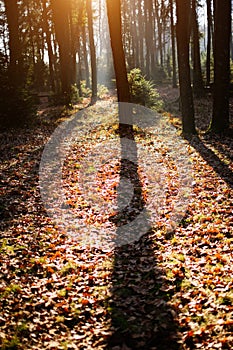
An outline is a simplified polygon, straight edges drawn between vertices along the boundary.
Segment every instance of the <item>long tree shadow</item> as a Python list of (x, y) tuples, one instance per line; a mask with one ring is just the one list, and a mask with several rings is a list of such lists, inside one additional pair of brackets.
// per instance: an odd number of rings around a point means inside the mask
[[(193, 137), (187, 138), (191, 146), (195, 148), (199, 153), (202, 157), (225, 182), (232, 188), (233, 188), (233, 173), (229, 166), (222, 161), (211, 149), (207, 147), (201, 139), (200, 137), (197, 136)], [(224, 153), (224, 149), (222, 146), (218, 146), (218, 150), (223, 153)], [(216, 143), (211, 142), (216, 148)]]
[[(149, 218), (146, 214), (142, 186), (139, 176), (138, 167), (137, 146), (135, 141), (132, 125), (119, 124), (119, 132), (121, 139), (121, 164), (119, 189), (118, 193), (119, 201), (118, 213), (112, 219), (116, 226), (117, 235), (116, 242), (118, 246), (115, 250), (114, 265), (114, 270), (112, 276), (112, 282), (111, 297), (108, 303), (108, 310), (111, 316), (113, 333), (108, 340), (107, 349), (145, 349), (176, 350), (180, 349), (178, 327), (177, 323), (174, 318), (175, 314), (168, 302), (171, 296), (168, 290), (164, 289), (165, 272), (159, 267), (155, 255), (155, 251), (159, 248), (150, 236), (151, 230), (151, 224)], [(130, 180), (133, 187), (133, 193), (132, 198), (129, 198), (129, 203), (122, 210), (122, 189), (121, 182), (124, 184), (125, 179)], [(131, 155), (129, 158), (134, 160), (126, 159), (126, 148), (125, 137), (130, 140), (130, 149)], [(122, 232), (132, 240), (129, 244), (121, 244), (124, 240), (122, 236)], [(134, 230), (133, 237), (137, 237), (133, 243), (132, 236), (127, 229)], [(144, 212), (140, 224), (137, 220), (141, 212)], [(141, 235), (139, 231), (146, 228), (147, 234)]]
[(233, 135), (233, 131), (232, 129), (232, 134), (220, 135), (214, 135), (214, 138), (212, 134), (208, 135), (208, 134), (204, 136), (204, 139), (206, 143), (212, 145), (219, 155), (220, 157), (223, 156), (227, 158), (228, 158), (229, 162), (233, 160), (233, 152), (232, 143)]

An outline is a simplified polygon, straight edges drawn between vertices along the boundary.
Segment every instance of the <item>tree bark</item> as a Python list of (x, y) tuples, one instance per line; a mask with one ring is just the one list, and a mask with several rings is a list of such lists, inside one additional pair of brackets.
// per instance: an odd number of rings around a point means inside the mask
[(50, 82), (52, 91), (55, 92), (56, 90), (55, 80), (54, 63), (54, 57), (51, 40), (51, 34), (49, 29), (48, 20), (47, 8), (46, 4), (46, 0), (43, 0), (43, 13), (42, 13), (44, 28), (45, 33), (49, 60), (49, 64)]
[(8, 69), (9, 75), (10, 84), (13, 86), (17, 86), (23, 83), (23, 60), (22, 51), (19, 32), (19, 14), (17, 0), (4, 0), (7, 20), (9, 33), (9, 42), (10, 60)]
[(192, 25), (193, 31), (192, 35), (193, 39), (193, 91), (196, 97), (200, 97), (203, 96), (204, 90), (201, 65), (200, 50), (199, 33), (199, 29), (197, 15), (196, 8), (197, 4), (196, 0), (192, 0)]
[(125, 56), (123, 48), (122, 38), (121, 19), (121, 4), (120, 0), (107, 0), (107, 8), (109, 27), (111, 43), (116, 80), (117, 92), (119, 102), (130, 102), (130, 94), (125, 60)]
[(189, 59), (189, 24), (190, 4), (190, 0), (176, 0), (177, 18), (177, 42), (178, 56), (179, 76), (180, 92), (181, 106), (182, 122), (183, 134), (193, 134), (196, 132), (195, 127), (194, 114), (193, 93), (192, 95), (191, 81)]
[(71, 96), (70, 95), (71, 90), (72, 72), (71, 48), (70, 37), (69, 14), (69, 8), (70, 4), (63, 0), (51, 0), (51, 4), (53, 15), (55, 30), (56, 38), (58, 43), (59, 49), (60, 74), (61, 82), (61, 87), (63, 96), (63, 100), (66, 105), (69, 105)]
[(145, 74), (145, 70), (144, 55), (144, 38), (145, 28), (145, 24), (143, 19), (142, 8), (141, 0), (138, 0), (138, 26), (139, 34), (138, 38), (139, 42), (139, 66), (144, 74)]
[(211, 61), (211, 45), (212, 21), (212, 0), (206, 0), (207, 12), (207, 44), (206, 63), (206, 82), (207, 86), (209, 86), (211, 77), (210, 78), (211, 69), (210, 71)]
[(221, 0), (215, 0), (215, 7), (214, 30), (214, 77), (213, 100), (213, 113), (211, 127), (211, 131), (216, 132), (221, 132), (229, 128), (229, 93), (230, 71), (230, 47), (231, 25), (231, 0), (219, 1)]
[(97, 75), (96, 56), (96, 52), (94, 40), (93, 24), (93, 20), (92, 5), (91, 0), (86, 0), (86, 6), (88, 22), (88, 27), (89, 39), (90, 47), (91, 63), (91, 67), (92, 87), (92, 91), (91, 104), (95, 103), (97, 99)]
[(174, 18), (173, 1), (174, 0), (170, 0), (170, 12), (171, 30), (171, 37), (172, 55), (172, 76), (173, 88), (177, 88), (177, 75), (176, 68), (177, 70), (176, 59), (176, 54), (175, 37), (175, 33)]
[(86, 35), (86, 27), (84, 23), (82, 26), (82, 42), (83, 56), (85, 68), (86, 78), (86, 87), (90, 88), (90, 76), (88, 60), (87, 46)]

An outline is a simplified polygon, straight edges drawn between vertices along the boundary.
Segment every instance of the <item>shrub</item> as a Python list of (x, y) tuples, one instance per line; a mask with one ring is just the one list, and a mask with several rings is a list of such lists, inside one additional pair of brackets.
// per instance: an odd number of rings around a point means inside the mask
[(161, 99), (160, 98), (159, 94), (154, 85), (152, 81), (146, 79), (139, 68), (133, 68), (128, 74), (128, 79), (130, 90), (131, 98), (131, 102), (133, 103), (140, 104), (149, 108), (151, 108), (155, 110), (159, 110), (163, 107), (163, 103)]
[(77, 103), (80, 102), (79, 92), (76, 84), (73, 84), (71, 87), (71, 103), (72, 105)]
[(85, 97), (90, 97), (91, 95), (91, 90), (90, 88), (86, 86), (86, 80), (82, 80), (81, 83), (82, 96)]
[(109, 92), (108, 88), (104, 85), (102, 84), (98, 84), (98, 90), (97, 94), (98, 98), (102, 99), (103, 98), (109, 93)]

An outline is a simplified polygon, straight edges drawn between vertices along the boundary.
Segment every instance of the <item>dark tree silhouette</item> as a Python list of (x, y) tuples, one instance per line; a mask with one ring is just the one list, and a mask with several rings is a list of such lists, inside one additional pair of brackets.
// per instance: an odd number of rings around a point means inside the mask
[(19, 11), (18, 7), (17, 0), (4, 0), (5, 5), (9, 34), (9, 41), (10, 61), (8, 70), (9, 74), (10, 83), (12, 86), (16, 86), (20, 84), (22, 80), (23, 68), (23, 64), (22, 49), (20, 40), (19, 29)]
[(176, 0), (177, 16), (177, 40), (178, 58), (179, 74), (180, 94), (181, 104), (182, 122), (183, 134), (192, 134), (196, 132), (195, 128), (194, 115), (194, 111), (193, 96), (192, 92), (190, 72), (189, 55), (189, 43), (190, 39), (189, 34), (189, 24), (190, 4), (190, 0)]
[(206, 62), (206, 83), (208, 87), (210, 85), (211, 61), (211, 48), (212, 30), (212, 0), (206, 0), (207, 12), (207, 43)]
[(201, 60), (200, 50), (199, 31), (199, 27), (197, 13), (197, 0), (192, 0), (192, 28), (193, 50), (193, 90), (194, 94), (197, 98), (202, 96), (204, 92), (204, 88), (202, 75)]
[(107, 9), (109, 26), (111, 43), (116, 80), (118, 99), (119, 102), (130, 102), (130, 95), (129, 86), (127, 78), (127, 73), (125, 60), (125, 56), (123, 48), (122, 38), (121, 19), (121, 4), (120, 0), (107, 0)]
[(174, 10), (173, 8), (174, 4), (174, 0), (170, 0), (170, 19), (171, 33), (171, 37), (172, 61), (172, 74), (173, 88), (177, 88), (177, 77), (176, 68), (177, 70), (176, 63), (176, 54), (175, 39), (175, 35), (174, 16)]
[(64, 103), (68, 105), (70, 102), (70, 96), (72, 76), (71, 73), (72, 73), (71, 44), (70, 36), (69, 15), (70, 11), (68, 2), (61, 0), (51, 0), (51, 4), (53, 13), (53, 17), (56, 37), (59, 47), (60, 68), (60, 72), (61, 86), (63, 97)]
[(221, 132), (229, 128), (229, 93), (230, 71), (230, 47), (231, 25), (231, 0), (219, 1), (221, 0), (215, 0), (214, 17), (214, 78), (213, 101), (213, 112), (212, 121), (211, 125), (210, 130), (214, 132)]

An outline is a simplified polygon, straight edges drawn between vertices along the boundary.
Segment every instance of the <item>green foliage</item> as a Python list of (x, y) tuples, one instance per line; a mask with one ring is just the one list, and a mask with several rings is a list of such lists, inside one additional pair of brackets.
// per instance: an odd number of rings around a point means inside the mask
[(3, 350), (15, 350), (19, 348), (20, 342), (19, 338), (16, 335), (14, 336), (9, 340), (4, 340), (2, 345), (1, 348)]
[(108, 88), (104, 85), (102, 84), (98, 84), (97, 89), (98, 89), (97, 94), (98, 98), (102, 99), (103, 97), (109, 93), (109, 92)]
[(145, 76), (143, 76), (141, 70), (138, 68), (133, 68), (128, 74), (128, 80), (130, 88), (131, 100), (133, 103), (140, 104), (149, 108), (156, 109), (154, 110), (159, 110), (162, 108), (163, 104), (162, 100), (161, 100), (158, 92), (155, 88), (153, 82), (149, 80), (146, 80)]
[[(86, 80), (82, 80), (84, 81), (81, 81), (81, 86), (82, 96), (85, 98), (90, 98), (92, 94), (92, 92), (90, 88), (86, 86)], [(98, 98), (103, 98), (109, 92), (108, 88), (104, 85), (102, 84), (98, 84), (97, 89), (98, 89), (97, 94)]]
[(92, 93), (90, 88), (86, 86), (86, 81), (84, 80), (82, 81), (81, 82), (81, 87), (82, 95), (83, 97), (87, 97), (87, 98), (91, 96), (91, 92)]
[(72, 105), (78, 103), (80, 101), (79, 92), (76, 84), (73, 84), (71, 87), (70, 98), (71, 96), (71, 103)]

